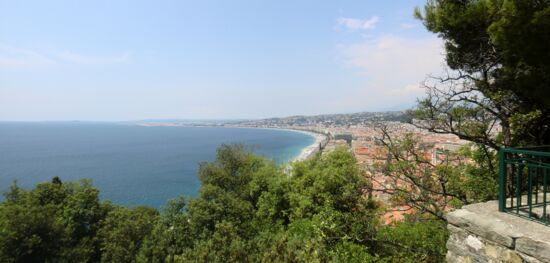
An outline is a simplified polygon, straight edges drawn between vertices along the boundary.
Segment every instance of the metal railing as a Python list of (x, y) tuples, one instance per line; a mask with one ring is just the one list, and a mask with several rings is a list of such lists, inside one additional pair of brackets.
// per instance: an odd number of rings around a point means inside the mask
[(547, 197), (548, 189), (548, 182), (550, 175), (550, 146), (541, 146), (537, 147), (513, 148), (504, 148), (499, 151), (499, 211), (510, 213), (549, 225), (550, 221), (548, 213), (548, 203), (550, 196)]

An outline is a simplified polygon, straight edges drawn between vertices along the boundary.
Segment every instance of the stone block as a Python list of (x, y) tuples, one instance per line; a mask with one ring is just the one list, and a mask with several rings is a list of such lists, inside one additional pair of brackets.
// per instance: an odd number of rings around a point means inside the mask
[(543, 262), (533, 257), (518, 252), (518, 255), (522, 258), (523, 262), (528, 263), (543, 263)]
[(484, 255), (488, 260), (490, 262), (495, 262), (518, 263), (522, 263), (523, 261), (519, 254), (514, 251), (504, 247), (496, 245), (490, 244), (486, 244), (485, 246)]
[(526, 237), (516, 239), (516, 250), (520, 252), (536, 258), (545, 262), (550, 262), (550, 243)]
[(472, 262), (470, 258), (458, 255), (453, 253), (454, 252), (449, 251), (446, 255), (446, 262), (449, 263), (468, 263)]
[(494, 263), (499, 262), (518, 263), (522, 262), (529, 263), (550, 263), (550, 227), (511, 214), (498, 212), (498, 204), (495, 200), (490, 202), (468, 205), (459, 210), (447, 214), (448, 228), (450, 236), (447, 242), (448, 252), (445, 259), (449, 262), (483, 262)]
[(449, 223), (490, 241), (497, 243), (510, 248), (514, 248), (514, 238), (522, 235), (510, 230), (509, 226), (503, 222), (487, 216), (474, 213), (467, 210), (462, 209), (450, 213), (446, 216)]

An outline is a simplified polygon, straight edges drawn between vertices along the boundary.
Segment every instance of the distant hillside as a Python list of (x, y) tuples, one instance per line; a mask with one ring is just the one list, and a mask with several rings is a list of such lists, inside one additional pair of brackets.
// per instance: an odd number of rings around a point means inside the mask
[(384, 112), (366, 112), (346, 114), (329, 114), (309, 116), (298, 115), (294, 116), (253, 120), (240, 119), (226, 120), (205, 120), (173, 119), (151, 119), (126, 122), (127, 123), (149, 126), (235, 126), (258, 127), (298, 126), (337, 126), (358, 125), (376, 121), (386, 121), (409, 122), (410, 118), (405, 111), (388, 111)]
[(346, 114), (330, 114), (310, 116), (294, 116), (278, 118), (272, 118), (257, 120), (236, 121), (229, 122), (227, 124), (247, 126), (304, 126), (319, 125), (334, 126), (357, 125), (375, 121), (386, 121), (409, 122), (410, 118), (405, 111), (389, 111), (385, 112), (366, 112)]

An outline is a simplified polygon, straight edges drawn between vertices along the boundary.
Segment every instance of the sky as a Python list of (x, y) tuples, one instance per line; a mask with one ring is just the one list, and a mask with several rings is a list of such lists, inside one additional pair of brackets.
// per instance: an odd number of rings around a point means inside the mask
[(0, 0), (0, 121), (21, 121), (76, 120), (109, 121), (149, 119), (239, 119), (408, 109), (425, 93), (419, 85), (428, 75), (440, 72), (444, 61), (442, 42), (412, 16), (414, 8), (423, 4), (423, 0), (395, 0), (389, 1), (369, 0), (347, 1), (292, 0), (174, 1), (99, 0), (89, 1), (25, 1)]

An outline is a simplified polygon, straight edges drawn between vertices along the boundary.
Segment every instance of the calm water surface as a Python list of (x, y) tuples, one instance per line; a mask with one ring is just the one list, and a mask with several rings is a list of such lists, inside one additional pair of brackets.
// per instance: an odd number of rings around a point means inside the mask
[(198, 164), (202, 161), (212, 161), (215, 157), (216, 148), (223, 143), (241, 143), (257, 146), (256, 152), (282, 163), (298, 155), (301, 149), (313, 143), (314, 138), (306, 134), (290, 131), (259, 129), (172, 127), (149, 127), (102, 123), (76, 123), (0, 123), (0, 191), (5, 192), (15, 178), (23, 188), (31, 188), (39, 182), (49, 181), (54, 176), (58, 176), (64, 181), (90, 178), (95, 186), (101, 190), (101, 197), (122, 205), (147, 205), (160, 208), (168, 199), (181, 195), (195, 196), (200, 186), (197, 176)]

